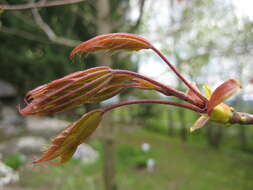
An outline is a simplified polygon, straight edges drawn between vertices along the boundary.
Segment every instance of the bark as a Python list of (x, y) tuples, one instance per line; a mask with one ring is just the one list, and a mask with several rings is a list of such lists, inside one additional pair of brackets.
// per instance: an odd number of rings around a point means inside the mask
[(103, 131), (104, 135), (103, 139), (104, 159), (103, 175), (105, 187), (105, 190), (117, 190), (116, 177), (116, 172), (115, 149), (115, 141), (113, 138), (113, 130), (114, 128), (111, 120), (112, 116), (112, 112), (106, 114), (106, 118), (104, 118), (104, 122)]
[[(104, 162), (103, 177), (105, 186), (105, 190), (116, 190), (117, 188), (115, 177), (115, 153), (114, 140), (111, 134), (112, 134), (112, 127), (109, 116), (107, 113), (107, 118), (104, 123), (103, 129), (104, 137), (103, 143), (104, 151)], [(108, 0), (97, 0), (96, 4), (97, 16), (97, 28), (98, 34), (101, 34), (110, 33), (112, 29), (111, 27), (110, 12), (110, 1)], [(98, 63), (102, 65), (108, 66), (112, 66), (112, 61), (111, 57), (107, 55), (102, 54), (97, 56)]]
[(233, 115), (230, 121), (229, 122), (229, 123), (234, 124), (250, 125), (253, 124), (253, 115), (248, 113), (240, 112), (235, 112), (237, 111), (233, 112)]
[(241, 149), (243, 150), (247, 150), (248, 146), (247, 136), (246, 133), (246, 129), (244, 125), (253, 125), (253, 115), (248, 113), (236, 112), (234, 112), (232, 117), (229, 123), (234, 124), (240, 124), (239, 127), (239, 134)]

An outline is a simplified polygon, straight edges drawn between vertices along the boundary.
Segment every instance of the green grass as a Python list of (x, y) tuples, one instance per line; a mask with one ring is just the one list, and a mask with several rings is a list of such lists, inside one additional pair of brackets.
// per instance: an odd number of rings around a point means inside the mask
[[(253, 190), (253, 155), (237, 151), (214, 150), (207, 147), (204, 143), (200, 144), (193, 143), (185, 144), (178, 139), (169, 137), (143, 130), (138, 131), (133, 131), (128, 133), (124, 132), (116, 135), (117, 147), (116, 145), (117, 159), (117, 183), (120, 190), (171, 190), (177, 189), (188, 190), (211, 190), (215, 189), (222, 190)], [(66, 164), (60, 166), (38, 167), (24, 171), (21, 175), (20, 185), (34, 189), (42, 188), (56, 190), (78, 190), (82, 189), (89, 190), (103, 190), (102, 173), (102, 158), (98, 162), (90, 165), (83, 165), (78, 161), (73, 160)], [(145, 170), (138, 167), (148, 156), (154, 158), (156, 162), (155, 172), (150, 173)], [(151, 152), (143, 154), (140, 149), (141, 143), (148, 142), (151, 146)], [(102, 154), (102, 146), (97, 140), (91, 144)]]

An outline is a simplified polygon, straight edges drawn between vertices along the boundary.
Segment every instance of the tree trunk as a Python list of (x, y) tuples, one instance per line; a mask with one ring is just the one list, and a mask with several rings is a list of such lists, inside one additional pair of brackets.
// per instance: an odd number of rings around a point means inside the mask
[(104, 157), (104, 162), (103, 175), (105, 187), (105, 190), (117, 190), (116, 179), (116, 174), (115, 169), (116, 171), (115, 152), (115, 142), (112, 135), (113, 135), (113, 130), (114, 130), (112, 118), (112, 113), (107, 113), (104, 119), (103, 133), (104, 133), (103, 141)]
[(106, 190), (117, 190), (117, 187), (115, 179), (115, 151), (114, 142), (112, 138), (106, 138), (104, 142), (104, 158), (105, 156), (104, 163), (104, 170), (103, 172), (105, 187)]
[(187, 133), (186, 120), (185, 115), (186, 117), (185, 110), (183, 109), (179, 109), (178, 112), (180, 120), (180, 132), (181, 140), (183, 141), (187, 141)]
[[(115, 154), (114, 145), (114, 140), (111, 134), (112, 134), (112, 122), (109, 122), (110, 120), (111, 119), (106, 119), (104, 123), (103, 129), (104, 135), (103, 145), (104, 149), (104, 166), (103, 175), (105, 187), (105, 190), (116, 190), (117, 188), (115, 178), (115, 157), (114, 152)], [(97, 0), (96, 4), (97, 16), (97, 28), (98, 34), (102, 34), (109, 33), (112, 31), (111, 25), (110, 12), (110, 1), (108, 0)], [(112, 60), (110, 56), (101, 55), (97, 55), (98, 63), (107, 66), (112, 66)], [(107, 118), (110, 116), (107, 113)]]
[(174, 122), (173, 113), (171, 109), (168, 109), (168, 135), (172, 137), (173, 136), (175, 135)]
[(220, 147), (222, 139), (223, 139), (223, 126), (216, 126), (213, 124), (209, 124), (207, 127), (207, 137), (209, 145), (213, 147), (213, 148), (217, 148), (218, 149)]
[(241, 125), (239, 127), (239, 134), (241, 149), (243, 150), (247, 150), (248, 144), (247, 139), (245, 126)]

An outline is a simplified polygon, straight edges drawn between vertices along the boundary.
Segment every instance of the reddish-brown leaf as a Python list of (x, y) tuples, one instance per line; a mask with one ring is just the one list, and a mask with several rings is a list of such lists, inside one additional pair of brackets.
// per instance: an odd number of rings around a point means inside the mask
[(42, 157), (33, 162), (34, 164), (42, 162), (50, 161), (56, 158), (61, 158), (61, 160), (56, 164), (60, 164), (65, 162), (69, 160), (72, 156), (76, 150), (78, 146), (79, 145), (85, 141), (95, 130), (98, 126), (101, 120), (102, 120), (103, 112), (102, 110), (93, 110), (95, 111), (88, 112), (77, 121), (70, 125), (57, 136), (52, 140), (52, 145), (51, 145), (44, 151), (42, 152), (44, 153)]
[(93, 103), (99, 102), (110, 98), (121, 92), (123, 90), (130, 87), (149, 90), (156, 90), (162, 92), (162, 88), (151, 83), (143, 79), (135, 78), (136, 77), (131, 75), (125, 74), (118, 74), (113, 72), (113, 70), (108, 67), (98, 67), (82, 71), (76, 72), (36, 88), (27, 93), (25, 100), (26, 104), (27, 104), (25, 108), (19, 110), (22, 115), (39, 115), (39, 116), (65, 111), (82, 104)]
[(210, 118), (206, 115), (202, 115), (202, 116), (198, 118), (198, 119), (190, 129), (190, 132), (192, 132), (203, 127)]
[(25, 100), (27, 104), (25, 108), (20, 110), (21, 115), (30, 115), (34, 114), (39, 115), (44, 115), (57, 112), (66, 110), (85, 103), (89, 98), (109, 83), (112, 78), (111, 68), (106, 67), (98, 67), (78, 72), (68, 75), (62, 78), (41, 86), (27, 93)]
[[(202, 99), (197, 95), (196, 94), (192, 89), (190, 89), (187, 91), (187, 95), (195, 102), (200, 104), (203, 103)], [(192, 87), (198, 92), (200, 93), (199, 89), (198, 88), (195, 83), (192, 83)]]
[(225, 82), (215, 89), (215, 90), (212, 94), (208, 103), (208, 109), (207, 111), (209, 115), (210, 115), (213, 108), (220, 104), (233, 95), (238, 89), (242, 87), (238, 80), (231, 79)]
[(147, 49), (151, 48), (151, 44), (148, 41), (141, 37), (133, 34), (125, 33), (109, 33), (111, 34), (106, 34), (97, 36), (89, 40), (82, 43), (76, 47), (74, 49), (69, 56), (72, 57), (77, 53), (81, 53), (81, 55), (85, 55), (89, 53), (93, 53), (99, 51), (108, 51), (112, 52), (117, 51), (137, 51), (143, 49)]

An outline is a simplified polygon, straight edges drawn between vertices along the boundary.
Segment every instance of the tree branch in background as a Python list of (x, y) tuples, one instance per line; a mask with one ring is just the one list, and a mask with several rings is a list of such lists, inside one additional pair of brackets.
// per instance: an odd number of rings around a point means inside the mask
[(37, 41), (41, 43), (49, 43), (46, 38), (42, 38), (36, 35), (34, 35), (34, 34), (23, 30), (15, 29), (3, 26), (0, 27), (0, 32), (2, 32), (8, 34), (14, 35), (20, 37), (30, 40), (35, 41)]
[[(132, 33), (136, 33), (136, 29), (137, 31), (141, 23), (143, 17), (145, 4), (146, 0), (139, 0), (139, 15), (136, 21), (132, 26), (131, 24), (129, 28), (128, 26), (127, 32)], [(116, 56), (114, 56), (120, 58), (118, 59), (123, 59), (129, 55), (130, 54), (125, 53), (121, 53)], [(113, 28), (117, 28), (119, 24), (115, 24), (117, 25), (113, 26)], [(117, 23), (115, 22), (115, 20), (113, 24)]]
[(143, 16), (144, 10), (144, 8), (146, 0), (141, 0), (139, 1), (140, 5), (139, 10), (139, 15), (138, 19), (137, 19), (135, 24), (131, 27), (129, 31), (130, 33), (133, 32), (138, 29), (139, 26), (141, 22)]
[(52, 29), (48, 24), (44, 22), (40, 14), (39, 13), (37, 8), (33, 8), (35, 9), (32, 9), (32, 13), (35, 21), (38, 26), (44, 31), (50, 40), (58, 44), (59, 44), (71, 47), (77, 46), (76, 45), (80, 42), (73, 40), (62, 37), (58, 37)]
[(55, 6), (59, 6), (73, 4), (82, 2), (87, 0), (54, 0), (56, 1), (51, 1), (47, 2), (43, 1), (40, 1), (36, 3), (32, 3), (19, 5), (0, 5), (0, 10), (23, 10), (37, 8), (50, 7)]

